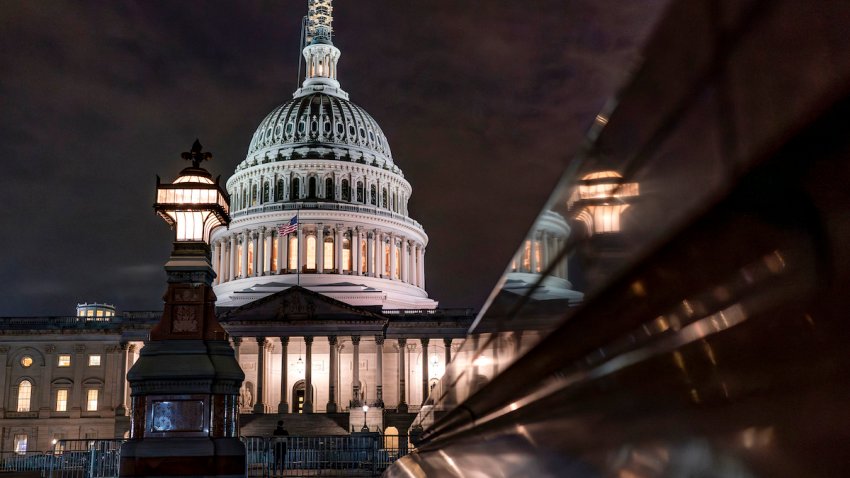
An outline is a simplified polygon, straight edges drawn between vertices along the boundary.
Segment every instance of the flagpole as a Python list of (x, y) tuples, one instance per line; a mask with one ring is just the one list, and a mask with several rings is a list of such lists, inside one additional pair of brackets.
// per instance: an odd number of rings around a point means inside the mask
[(297, 232), (296, 230), (297, 237), (298, 251), (298, 255), (296, 263), (298, 264), (297, 273), (297, 285), (300, 286), (300, 272), (302, 265), (301, 263), (302, 257), (300, 252), (301, 250), (302, 235), (300, 235), (300, 227), (301, 223), (300, 218), (300, 209), (298, 209), (296, 213), (297, 223), (296, 222), (297, 228)]

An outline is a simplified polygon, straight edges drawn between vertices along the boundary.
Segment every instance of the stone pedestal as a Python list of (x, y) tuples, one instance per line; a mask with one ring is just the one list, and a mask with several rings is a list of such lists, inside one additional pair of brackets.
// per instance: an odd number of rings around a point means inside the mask
[(210, 286), (214, 275), (209, 263), (209, 248), (203, 243), (175, 243), (175, 249), (166, 267), (169, 282), (162, 320), (152, 329), (149, 343), (141, 350), (140, 357), (127, 376), (132, 392), (131, 439), (122, 445), (120, 471), (121, 477), (179, 476), (237, 477), (245, 474), (245, 448), (238, 438), (237, 412), (239, 391), (244, 377), (224, 330), (218, 323), (214, 314), (215, 296)]

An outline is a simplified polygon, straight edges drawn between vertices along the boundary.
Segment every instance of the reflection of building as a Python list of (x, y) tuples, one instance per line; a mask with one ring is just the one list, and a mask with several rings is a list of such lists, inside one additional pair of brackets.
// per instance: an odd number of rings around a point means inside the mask
[(615, 171), (601, 171), (584, 175), (575, 188), (568, 202), (568, 208), (574, 213), (574, 217), (586, 226), (584, 232), (588, 235), (617, 233), (621, 231), (622, 227), (621, 223), (622, 217), (630, 205), (628, 201), (639, 195), (639, 184), (634, 182), (624, 183), (621, 175)]
[[(331, 42), (330, 2), (325, 1), (310, 19), (306, 49), (307, 77), (295, 96), (264, 118), (250, 142), (248, 155), (227, 182), (233, 219), (230, 229), (212, 231), (212, 262), (217, 273), (218, 319), (230, 335), (245, 376), (240, 411), (253, 414), (345, 412), (365, 402), (375, 409), (369, 416), (369, 428), (394, 425), (405, 431), (411, 418), (403, 413), (419, 407), (472, 322), (472, 311), (438, 309), (425, 290), (424, 255), (428, 239), (421, 225), (409, 217), (407, 203), (413, 190), (394, 161), (387, 140), (374, 120), (364, 110), (350, 102), (336, 79), (339, 51)], [(128, 429), (129, 392), (123, 378), (136, 359), (159, 313), (122, 313), (105, 304), (82, 304), (75, 317), (0, 318), (0, 449), (47, 449), (53, 439), (122, 437)], [(301, 226), (289, 237), (277, 234), (277, 227), (297, 215)], [(382, 422), (381, 408), (396, 412), (398, 420)], [(563, 240), (565, 224), (552, 228), (552, 240)], [(362, 425), (362, 412), (355, 411), (354, 425)]]

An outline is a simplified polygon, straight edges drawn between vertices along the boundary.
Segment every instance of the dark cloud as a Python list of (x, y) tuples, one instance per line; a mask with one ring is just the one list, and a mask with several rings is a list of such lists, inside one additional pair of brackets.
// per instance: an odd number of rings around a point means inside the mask
[[(209, 168), (226, 178), (243, 158), (255, 126), (275, 106), (289, 98), (296, 85), (299, 23), (307, 2), (168, 2), (42, 2), (6, 1), (0, 19), (0, 148), (2, 213), (0, 315), (70, 314), (76, 301), (109, 301), (126, 310), (159, 308), (171, 232), (152, 214), (154, 175), (173, 176), (181, 166), (178, 156), (197, 136), (216, 156)], [(410, 210), (430, 235), (427, 259), (428, 290), (445, 306), (480, 307), (600, 106), (636, 63), (638, 47), (665, 2), (598, 0), (518, 2), (409, 1), (336, 2), (336, 44), (341, 48), (340, 79), (354, 101), (367, 109), (384, 128), (398, 163), (415, 189)]]

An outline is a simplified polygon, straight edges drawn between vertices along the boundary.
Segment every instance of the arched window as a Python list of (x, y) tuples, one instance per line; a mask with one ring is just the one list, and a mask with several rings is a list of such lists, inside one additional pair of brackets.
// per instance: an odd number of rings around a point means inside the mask
[(362, 203), (364, 202), (364, 187), (362, 182), (358, 180), (356, 188), (357, 190), (356, 195), (357, 193), (357, 199), (356, 197), (357, 202)]
[(288, 256), (288, 270), (296, 270), (298, 267), (298, 261), (297, 257), (298, 249), (298, 239), (296, 235), (292, 235), (289, 239)]
[(394, 249), (393, 253), (395, 254), (395, 269), (393, 272), (393, 278), (397, 279), (401, 279), (401, 259), (402, 257), (400, 245), (396, 245), (393, 249)]
[(325, 182), (325, 198), (328, 200), (333, 200), (334, 198), (334, 183), (332, 178), (327, 178)]
[(270, 200), (270, 182), (266, 181), (263, 186), (263, 203), (268, 203)]
[(313, 199), (317, 198), (317, 181), (315, 176), (313, 176), (309, 178), (308, 183), (308, 198)]
[(283, 179), (278, 179), (277, 184), (277, 186), (275, 192), (275, 197), (276, 201), (280, 201), (284, 200), (284, 187), (285, 183)]
[(382, 271), (384, 277), (389, 277), (390, 273), (390, 255), (391, 251), (389, 243), (384, 243), (383, 246), (384, 252), (383, 250), (384, 256), (384, 271)]
[(28, 380), (22, 380), (19, 384), (18, 390), (17, 403), (17, 412), (26, 412), (30, 411), (31, 404), (32, 390), (32, 383)]
[(251, 190), (251, 206), (253, 206), (257, 205), (258, 199), (258, 192), (257, 185), (253, 183)]
[(371, 205), (376, 206), (377, 204), (377, 189), (375, 185), (371, 185), (370, 197), (370, 201)]
[(383, 208), (387, 208), (388, 206), (388, 199), (387, 190), (384, 188), (382, 191), (382, 206)]
[(361, 257), (361, 271), (365, 274), (368, 270), (368, 249), (366, 241), (362, 241), (361, 244), (360, 259)]
[(254, 260), (254, 245), (253, 240), (249, 240), (247, 246), (248, 250), (247, 257), (247, 270), (248, 276), (254, 275), (254, 270), (253, 266)]
[(242, 192), (242, 197), (240, 203), (241, 208), (246, 208), (248, 204), (248, 196), (247, 189), (243, 189)]
[(309, 235), (306, 239), (306, 263), (305, 268), (308, 270), (315, 271), (317, 267), (316, 259), (317, 259), (316, 239), (316, 235)]
[(323, 267), (326, 273), (331, 272), (334, 268), (334, 248), (334, 241), (333, 237), (329, 235), (324, 239), (323, 260)]
[(300, 199), (301, 195), (300, 178), (294, 176), (291, 181), (290, 196), (290, 200), (295, 200)]
[(350, 202), (351, 200), (351, 193), (349, 181), (347, 179), (343, 179), (341, 183), (341, 198), (343, 201)]

